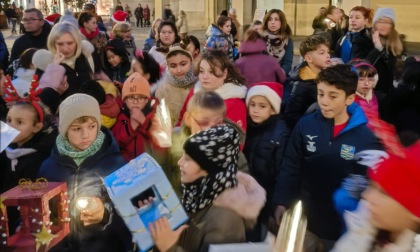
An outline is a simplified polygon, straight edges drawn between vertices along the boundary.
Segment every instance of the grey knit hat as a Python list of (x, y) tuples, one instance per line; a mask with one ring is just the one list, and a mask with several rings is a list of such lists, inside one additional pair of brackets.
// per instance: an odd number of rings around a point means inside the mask
[(67, 9), (66, 11), (65, 9), (65, 14), (62, 16), (61, 17), (59, 23), (67, 22), (71, 24), (77, 28), (78, 30), (79, 28), (78, 22), (77, 20), (74, 16), (73, 12)]
[(395, 25), (396, 21), (396, 16), (394, 10), (391, 8), (378, 8), (378, 9), (375, 14), (373, 20), (373, 24), (379, 19), (383, 17), (390, 18), (393, 22)]
[(81, 117), (88, 116), (95, 118), (98, 124), (98, 133), (101, 126), (101, 117), (99, 105), (95, 98), (86, 94), (78, 93), (68, 97), (60, 104), (59, 109), (59, 133), (66, 139), (67, 131), (71, 124), (77, 119)]

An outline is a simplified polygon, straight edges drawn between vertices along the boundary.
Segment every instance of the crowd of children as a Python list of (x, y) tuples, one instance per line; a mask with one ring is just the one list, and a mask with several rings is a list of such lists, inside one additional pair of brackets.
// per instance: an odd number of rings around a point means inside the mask
[[(354, 7), (350, 12), (348, 27), (336, 21), (337, 8), (330, 6), (326, 11), (324, 29), (302, 41), (299, 50), (303, 62), (292, 68), (293, 54), (292, 33), (282, 10), (269, 10), (262, 21), (253, 23), (238, 49), (231, 32), (234, 19), (223, 14), (209, 27), (203, 53), (198, 39), (182, 32), (183, 38), (179, 37), (176, 25), (168, 20), (155, 20), (143, 50), (136, 49), (130, 23), (118, 22), (112, 27), (111, 40), (98, 30), (95, 15), (82, 13), (78, 21), (66, 15), (54, 25), (48, 38), (47, 49), (29, 49), (24, 51), (10, 78), (2, 78), (2, 119), (20, 133), (0, 155), (0, 194), (16, 186), (19, 179), (45, 177), (48, 181), (67, 182), (71, 232), (50, 251), (138, 251), (132, 242), (132, 236), (105, 190), (102, 179), (143, 153), (152, 155), (162, 167), (189, 217), (188, 224), (172, 231), (165, 217), (148, 226), (158, 251), (208, 251), (210, 244), (264, 241), (268, 231), (276, 233), (284, 213), (300, 199), (308, 222), (304, 245), (306, 252), (335, 251), (410, 251), (416, 244), (415, 237), (419, 230), (420, 154), (420, 91), (419, 60), (409, 57), (399, 79), (393, 82), (394, 67), (404, 48), (395, 28), (395, 12), (389, 8), (379, 8), (376, 13), (362, 6)], [(165, 104), (170, 118), (171, 148), (154, 138), (163, 125), (157, 115), (160, 104)], [(91, 197), (98, 207), (90, 210), (79, 210), (75, 205), (78, 197)], [(19, 210), (10, 207), (9, 226), (12, 234), (20, 228)], [(382, 119), (392, 124), (386, 134), (377, 130), (378, 125), (386, 125)], [(405, 145), (400, 152), (393, 152), (391, 146), (400, 141)], [(341, 58), (342, 64), (332, 58)]]

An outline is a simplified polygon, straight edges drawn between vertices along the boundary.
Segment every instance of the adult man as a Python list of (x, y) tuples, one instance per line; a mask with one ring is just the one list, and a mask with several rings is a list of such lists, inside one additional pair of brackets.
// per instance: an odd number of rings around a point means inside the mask
[(44, 21), (43, 15), (41, 11), (35, 8), (25, 9), (23, 16), (22, 22), (24, 26), (26, 33), (17, 39), (14, 43), (11, 52), (10, 62), (13, 62), (14, 60), (19, 58), (22, 52), (29, 48), (46, 48), (47, 40), (51, 27), (48, 23)]

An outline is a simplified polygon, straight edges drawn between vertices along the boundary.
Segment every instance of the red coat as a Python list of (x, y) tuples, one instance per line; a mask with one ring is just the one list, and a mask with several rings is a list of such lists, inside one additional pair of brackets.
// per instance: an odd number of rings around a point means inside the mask
[(148, 7), (144, 7), (146, 8), (143, 8), (143, 18), (146, 20), (150, 20), (150, 9)]
[[(246, 86), (239, 86), (235, 84), (231, 83), (225, 83), (219, 88), (214, 91), (221, 96), (224, 100), (226, 108), (226, 117), (236, 123), (246, 132), (246, 119), (247, 111), (245, 101), (247, 90)], [(190, 90), (190, 92), (187, 97), (180, 114), (180, 120), (177, 125), (180, 125), (188, 103), (194, 93), (196, 93), (202, 89), (201, 83), (197, 82), (194, 88)]]

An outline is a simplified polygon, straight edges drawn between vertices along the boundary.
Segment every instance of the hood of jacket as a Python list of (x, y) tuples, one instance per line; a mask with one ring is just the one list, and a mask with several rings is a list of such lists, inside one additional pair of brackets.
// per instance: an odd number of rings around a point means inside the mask
[(213, 205), (229, 209), (233, 211), (240, 216), (247, 220), (256, 220), (261, 210), (264, 206), (266, 201), (266, 193), (265, 191), (252, 176), (241, 172), (237, 173), (238, 186), (234, 188), (230, 188), (225, 190), (213, 201)]
[(113, 95), (109, 94), (107, 94), (106, 97), (106, 99), (104, 103), (100, 105), (100, 113), (108, 117), (115, 118), (117, 117), (120, 112), (120, 108), (115, 97)]
[(208, 27), (208, 28), (206, 32), (206, 36), (208, 37), (213, 36), (225, 36), (222, 32), (216, 25), (212, 24)]
[[(223, 98), (224, 100), (232, 98), (236, 98), (245, 99), (247, 91), (247, 87), (243, 85), (240, 86), (236, 84), (227, 82), (229, 83), (225, 83), (220, 87), (213, 91), (215, 92)], [(203, 90), (201, 82), (197, 82), (194, 87), (194, 93), (196, 93), (202, 90)]]
[(255, 41), (245, 41), (241, 43), (240, 47), (238, 52), (242, 54), (249, 54), (260, 53), (266, 51), (267, 49), (265, 41), (262, 39), (258, 39)]

